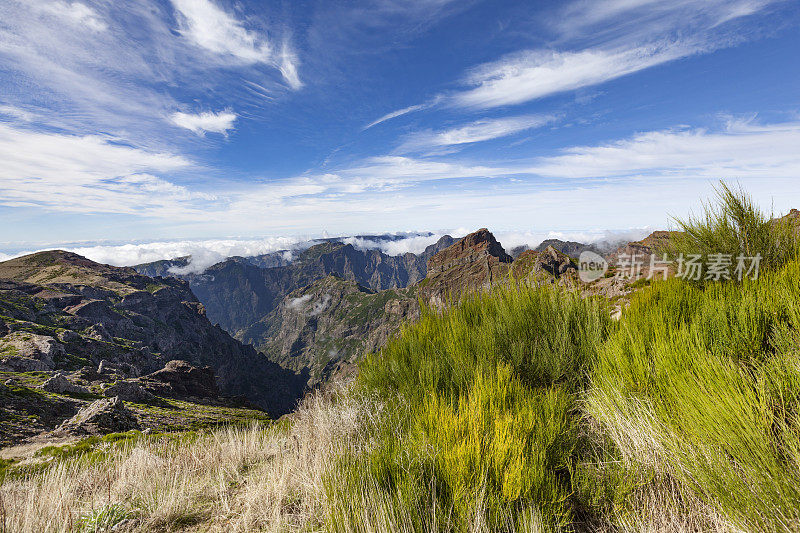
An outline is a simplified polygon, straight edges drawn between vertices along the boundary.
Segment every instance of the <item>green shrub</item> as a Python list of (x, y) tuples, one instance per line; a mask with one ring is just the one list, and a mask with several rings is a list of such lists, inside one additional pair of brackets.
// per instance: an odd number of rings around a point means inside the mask
[(102, 507), (80, 517), (78, 522), (79, 526), (78, 531), (88, 533), (104, 533), (109, 531), (113, 531), (113, 528), (131, 516), (131, 514), (122, 504), (111, 504)]
[(675, 258), (682, 253), (685, 258), (696, 253), (706, 260), (710, 254), (725, 254), (731, 257), (735, 266), (737, 257), (761, 257), (760, 268), (768, 270), (775, 270), (797, 257), (800, 244), (798, 237), (798, 229), (788, 219), (773, 219), (773, 215), (766, 215), (743, 190), (733, 190), (721, 181), (717, 191), (717, 205), (705, 204), (702, 215), (684, 219), (676, 218), (675, 221), (682, 233), (673, 236), (667, 248)]
[(589, 413), (599, 420), (633, 468), (654, 469), (677, 480), (686, 496), (706, 503), (745, 530), (796, 531), (800, 520), (800, 351), (800, 263), (794, 261), (781, 270), (741, 284), (710, 284), (701, 287), (669, 279), (635, 295), (618, 331), (611, 336), (599, 352), (588, 402)]
[(474, 296), (443, 314), (427, 309), (418, 324), (404, 330), (402, 336), (363, 363), (357, 387), (360, 394), (377, 395), (386, 405), (381, 418), (369, 426), (351, 454), (332, 470), (327, 486), (332, 507), (329, 528), (340, 531), (358, 530), (371, 513), (367, 509), (380, 508), (387, 518), (386, 524), (418, 531), (473, 531), (478, 523), (489, 529), (527, 530), (532, 522), (545, 529), (562, 529), (572, 522), (577, 503), (573, 495), (570, 476), (580, 446), (576, 397), (586, 384), (588, 366), (611, 326), (607, 311), (596, 301), (549, 286), (536, 288), (514, 287), (496, 288), (490, 295)]

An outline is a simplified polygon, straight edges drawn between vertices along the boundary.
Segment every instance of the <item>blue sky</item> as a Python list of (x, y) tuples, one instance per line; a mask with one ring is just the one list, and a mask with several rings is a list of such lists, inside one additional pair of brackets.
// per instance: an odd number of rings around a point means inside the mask
[(494, 230), (534, 235), (666, 226), (670, 215), (687, 215), (721, 178), (740, 182), (765, 208), (781, 212), (800, 203), (800, 2), (785, 0), (577, 0), (569, 2), (446, 0), (277, 1), (183, 0), (113, 2), (109, 0), (0, 0), (0, 253), (65, 243), (169, 241), (193, 239), (246, 238), (488, 227)]

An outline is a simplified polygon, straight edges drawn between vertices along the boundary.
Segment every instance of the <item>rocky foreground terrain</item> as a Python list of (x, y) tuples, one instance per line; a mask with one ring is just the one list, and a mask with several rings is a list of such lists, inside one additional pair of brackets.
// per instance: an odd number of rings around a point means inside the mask
[[(104, 433), (140, 426), (158, 429), (199, 425), (232, 418), (278, 416), (292, 410), (306, 380), (272, 362), (208, 321), (203, 307), (183, 280), (145, 277), (130, 269), (101, 265), (69, 252), (51, 251), (17, 258), (0, 264), (0, 377), (3, 408), (0, 412), (0, 441), (7, 443), (46, 432), (81, 433), (95, 422), (80, 422), (83, 410), (90, 407), (110, 420), (128, 420), (95, 428)], [(130, 417), (113, 415), (127, 410), (130, 402), (141, 423), (130, 423)]]

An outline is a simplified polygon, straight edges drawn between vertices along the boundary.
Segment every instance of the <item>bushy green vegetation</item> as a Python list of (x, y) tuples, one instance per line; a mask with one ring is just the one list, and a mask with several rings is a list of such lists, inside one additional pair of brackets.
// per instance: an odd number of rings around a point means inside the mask
[[(187, 433), (170, 443), (167, 437), (129, 432), (40, 450), (40, 469), (26, 471), (15, 461), (0, 461), (0, 490), (13, 491), (21, 509), (41, 508), (65, 518), (64, 491), (81, 510), (78, 522), (86, 530), (101, 530), (130, 516), (142, 531), (158, 531), (203, 521), (202, 530), (228, 531), (235, 520), (240, 530), (415, 531), (720, 531), (800, 531), (800, 261), (790, 228), (761, 215), (746, 196), (721, 186), (719, 207), (709, 207), (705, 218), (684, 222), (685, 235), (673, 242), (687, 253), (762, 255), (762, 276), (735, 283), (671, 279), (639, 284), (619, 323), (610, 320), (608, 302), (552, 285), (529, 286), (508, 284), (466, 299), (444, 311), (429, 309), (380, 353), (365, 358), (355, 384), (346, 390), (322, 391), (306, 399), (296, 415), (275, 425)], [(29, 512), (20, 531), (34, 531), (46, 512)], [(95, 492), (91, 506), (84, 501), (87, 486)]]
[(724, 254), (736, 258), (740, 256), (749, 257), (761, 256), (761, 268), (772, 270), (779, 268), (796, 257), (800, 246), (797, 228), (787, 219), (776, 219), (760, 210), (749, 195), (742, 190), (733, 190), (722, 181), (717, 189), (717, 204), (707, 204), (701, 215), (684, 219), (676, 218), (675, 221), (682, 233), (673, 236), (667, 250), (675, 256), (682, 254), (686, 256), (697, 254), (705, 258), (712, 254)]
[(493, 528), (521, 529), (531, 520), (550, 528), (560, 528), (573, 521), (579, 503), (574, 499), (570, 478), (582, 447), (577, 414), (578, 395), (587, 380), (587, 368), (612, 325), (601, 303), (550, 287), (534, 289), (513, 286), (495, 290), (490, 296), (475, 296), (445, 314), (428, 309), (418, 324), (408, 329), (381, 354), (368, 358), (362, 367), (358, 385), (363, 394), (377, 395), (386, 407), (386, 416), (368, 430), (368, 447), (345, 458), (330, 475), (331, 528), (343, 531), (357, 530), (369, 511), (369, 505), (353, 506), (351, 502), (365, 499), (390, 502), (416, 530), (463, 530), (482, 522)]
[(672, 242), (675, 250), (686, 253), (762, 256), (762, 278), (734, 283), (687, 283), (679, 279), (637, 285), (638, 292), (618, 326), (610, 324), (599, 303), (553, 287), (501, 287), (488, 295), (472, 297), (444, 313), (429, 310), (395, 342), (363, 363), (356, 393), (376, 396), (385, 408), (328, 476), (331, 530), (360, 530), (372, 512), (387, 516), (387, 523), (415, 531), (518, 530), (570, 530), (601, 527), (638, 529), (674, 520), (675, 528), (792, 531), (800, 528), (800, 275), (795, 228), (762, 214), (747, 196), (720, 185), (718, 207), (708, 206), (705, 217), (681, 222), (684, 234)]
[(700, 288), (675, 280), (657, 283), (634, 298), (619, 329), (603, 346), (594, 369), (592, 390), (588, 404), (590, 413), (600, 421), (635, 469), (649, 467), (662, 471), (680, 482), (683, 490), (709, 504), (745, 530), (795, 531), (800, 523), (800, 333), (800, 263), (794, 261), (780, 271), (740, 285), (712, 283)]

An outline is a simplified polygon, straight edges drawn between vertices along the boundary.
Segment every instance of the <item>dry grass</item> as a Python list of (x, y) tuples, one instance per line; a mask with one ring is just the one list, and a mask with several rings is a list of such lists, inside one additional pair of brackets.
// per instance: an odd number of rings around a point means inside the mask
[(188, 438), (145, 438), (118, 446), (111, 446), (101, 458), (75, 457), (40, 466), (36, 472), (19, 479), (9, 479), (0, 487), (2, 530), (25, 533), (107, 530), (94, 525), (112, 514), (108, 527), (126, 519), (121, 530), (152, 531), (253, 531), (316, 530), (323, 526), (325, 519), (324, 491), (321, 480), (327, 466), (342, 449), (359, 425), (359, 417), (378, 410), (346, 395), (339, 388), (308, 398), (288, 425), (256, 426), (245, 429), (224, 429)]
[[(108, 447), (100, 457), (79, 456), (42, 463), (33, 457), (27, 466), (38, 465), (36, 472), (20, 478), (9, 478), (0, 487), (0, 532), (24, 533), (91, 531), (214, 531), (237, 532), (264, 531), (343, 531), (337, 520), (342, 507), (330, 504), (323, 480), (338, 459), (370, 443), (365, 431), (376, 424), (382, 412), (381, 405), (363, 395), (356, 396), (339, 386), (307, 398), (288, 424), (222, 430), (179, 438), (145, 438)], [(397, 501), (380, 499), (381, 491), (369, 490), (347, 503), (353, 514), (362, 518), (356, 527), (351, 521), (345, 530), (372, 533), (415, 531), (420, 514), (438, 512), (434, 509), (412, 510), (397, 506)], [(508, 518), (508, 531), (542, 532), (541, 519), (534, 509)], [(468, 526), (469, 533), (488, 533), (494, 530), (485, 520), (485, 513), (477, 511)], [(441, 530), (452, 530), (449, 516), (433, 516), (430, 523), (441, 524)]]

